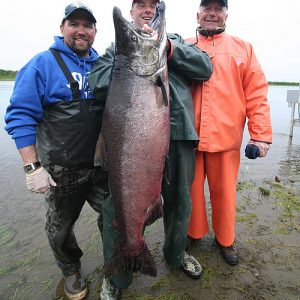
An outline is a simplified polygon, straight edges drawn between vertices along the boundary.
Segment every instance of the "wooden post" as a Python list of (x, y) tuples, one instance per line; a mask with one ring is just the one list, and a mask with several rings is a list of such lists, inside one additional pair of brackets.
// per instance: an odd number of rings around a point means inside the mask
[[(300, 126), (300, 117), (299, 115), (299, 119), (295, 118), (295, 114), (296, 104), (300, 105), (299, 95), (300, 93), (300, 84), (299, 86), (299, 90), (287, 90), (287, 101), (291, 106), (291, 117), (290, 121), (289, 134), (290, 140), (292, 140), (293, 134), (293, 130), (294, 126)], [(299, 107), (298, 108), (299, 110)]]
[(290, 125), (289, 132), (289, 136), (292, 140), (293, 134), (294, 121), (295, 107), (295, 103), (291, 103), (291, 112)]

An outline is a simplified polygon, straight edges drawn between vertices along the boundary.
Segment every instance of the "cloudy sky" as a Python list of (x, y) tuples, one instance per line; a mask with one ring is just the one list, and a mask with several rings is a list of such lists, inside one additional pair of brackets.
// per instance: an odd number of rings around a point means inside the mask
[[(256, 53), (269, 81), (287, 81), (300, 82), (300, 0), (294, 0), (283, 1), (279, 0), (229, 0), (229, 14), (226, 31), (252, 43)], [(5, 4), (1, 7), (0, 30), (1, 39), (0, 56), (0, 69), (18, 70), (35, 54), (49, 48), (53, 41), (53, 35), (60, 35), (59, 28), (65, 6), (70, 3), (70, 0), (53, 0), (49, 1), (39, 0), (2, 0)], [(97, 20), (98, 33), (93, 47), (101, 54), (114, 38), (114, 30), (112, 20), (112, 6), (118, 6), (122, 11), (125, 17), (130, 18), (129, 12), (131, 5), (131, 0), (85, 0), (84, 2), (92, 9)], [(165, 0), (167, 11), (167, 31), (178, 33), (186, 38), (194, 35), (196, 26), (196, 14), (200, 0)]]

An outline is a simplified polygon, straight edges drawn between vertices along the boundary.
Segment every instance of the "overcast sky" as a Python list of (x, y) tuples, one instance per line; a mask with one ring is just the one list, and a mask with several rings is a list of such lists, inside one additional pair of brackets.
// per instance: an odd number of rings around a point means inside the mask
[[(286, 1), (278, 0), (229, 0), (229, 13), (226, 31), (251, 43), (266, 74), (268, 81), (289, 81), (300, 82), (300, 0), (290, 0)], [(0, 69), (18, 70), (35, 54), (49, 48), (53, 41), (53, 35), (60, 35), (59, 28), (65, 6), (72, 1), (66, 0), (53, 0), (49, 1), (37, 0), (1, 0), (3, 4), (1, 9), (0, 28), (1, 41), (0, 52)], [(112, 20), (112, 6), (118, 6), (122, 11), (124, 16), (130, 19), (129, 11), (131, 6), (131, 0), (87, 0), (83, 1), (92, 9), (97, 20), (98, 33), (93, 47), (101, 54), (114, 38), (114, 30)], [(165, 0), (167, 11), (167, 32), (177, 32), (185, 38), (193, 36), (197, 25), (196, 16), (200, 0)]]

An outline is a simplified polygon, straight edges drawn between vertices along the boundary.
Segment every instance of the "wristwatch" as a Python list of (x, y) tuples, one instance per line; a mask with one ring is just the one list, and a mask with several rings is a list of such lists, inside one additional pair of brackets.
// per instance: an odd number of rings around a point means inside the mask
[(41, 164), (38, 160), (37, 162), (31, 163), (24, 166), (23, 168), (26, 174), (30, 174), (31, 173), (37, 169), (41, 166)]

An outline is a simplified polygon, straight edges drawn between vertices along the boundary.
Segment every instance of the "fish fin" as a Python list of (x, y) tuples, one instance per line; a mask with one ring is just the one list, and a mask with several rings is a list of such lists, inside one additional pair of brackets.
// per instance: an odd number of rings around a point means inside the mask
[(101, 166), (106, 172), (107, 170), (107, 157), (105, 149), (105, 144), (103, 136), (101, 131), (99, 135), (99, 137), (96, 144), (94, 159), (94, 166)]
[(157, 276), (157, 270), (155, 262), (145, 242), (140, 253), (136, 256), (126, 256), (121, 254), (127, 251), (124, 250), (122, 251), (119, 250), (117, 254), (113, 256), (113, 257), (109, 264), (105, 268), (104, 273), (106, 277), (111, 277), (123, 272), (140, 272), (143, 274), (153, 276), (153, 277)]
[(169, 185), (171, 181), (171, 168), (169, 156), (167, 154), (165, 161), (164, 173), (163, 176), (167, 184)]
[(161, 88), (163, 96), (163, 101), (165, 106), (168, 106), (169, 104), (168, 98), (168, 94), (165, 86), (161, 75), (158, 75), (156, 82), (157, 85)]
[(154, 207), (151, 207), (148, 213), (148, 217), (146, 219), (144, 227), (153, 224), (155, 221), (163, 216), (163, 199), (161, 195), (160, 196), (155, 205), (152, 206)]
[(114, 228), (118, 230), (119, 230), (119, 223), (118, 223), (116, 218), (114, 218), (112, 223)]

